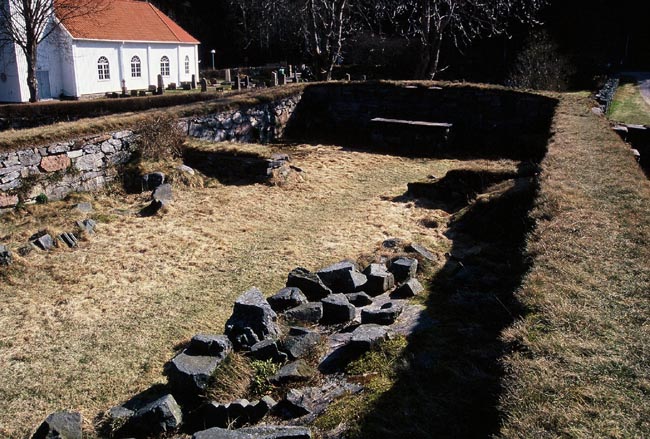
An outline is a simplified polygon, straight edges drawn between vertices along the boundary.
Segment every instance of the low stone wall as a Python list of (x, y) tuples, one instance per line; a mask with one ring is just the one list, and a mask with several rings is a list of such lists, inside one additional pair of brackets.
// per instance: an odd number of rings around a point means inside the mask
[(0, 208), (12, 207), (21, 202), (30, 202), (36, 200), (39, 195), (43, 195), (52, 200), (60, 199), (69, 193), (75, 191), (91, 191), (102, 187), (117, 176), (115, 165), (124, 163), (131, 158), (136, 136), (133, 131), (120, 131), (110, 134), (83, 138), (65, 142), (61, 142), (41, 147), (25, 149), (14, 152), (0, 153)]
[(301, 94), (291, 97), (274, 102), (245, 109), (241, 108), (200, 117), (188, 118), (182, 121), (187, 124), (187, 132), (189, 136), (204, 140), (217, 142), (224, 141), (231, 141), (253, 143), (267, 143), (283, 137), (285, 128), (301, 98)]
[[(96, 190), (118, 177), (117, 165), (125, 163), (131, 159), (138, 135), (133, 131), (120, 131), (104, 135), (88, 137), (0, 154), (0, 209), (12, 208), (20, 202), (27, 203), (36, 201), (38, 197), (44, 195), (50, 200), (61, 199), (71, 192)], [(185, 118), (179, 122), (191, 137), (212, 141), (255, 142), (270, 142), (282, 137), (287, 123), (301, 98), (297, 96), (247, 108), (238, 108), (201, 117)]]

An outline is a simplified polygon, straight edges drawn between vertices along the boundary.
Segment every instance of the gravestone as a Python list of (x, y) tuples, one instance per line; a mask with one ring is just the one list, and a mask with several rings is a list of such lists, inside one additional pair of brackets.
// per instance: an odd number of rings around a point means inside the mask
[(274, 86), (278, 86), (279, 85), (278, 74), (276, 71), (273, 71), (272, 74), (273, 80), (273, 84)]
[(350, 80), (351, 82), (351, 75), (348, 73), (346, 73), (345, 78), (345, 80), (349, 82)]
[(191, 81), (191, 87), (192, 89), (196, 89), (197, 87), (196, 75), (194, 74), (192, 74)]
[(239, 76), (235, 76), (234, 79), (233, 89), (235, 89), (239, 91), (241, 90), (241, 84)]
[(293, 67), (292, 65), (288, 65), (288, 77), (293, 77)]
[(278, 76), (279, 85), (286, 85), (287, 82), (286, 77), (284, 74), (285, 73), (280, 72)]
[(231, 73), (230, 69), (225, 69), (225, 82), (231, 82)]
[(127, 94), (126, 80), (122, 79), (121, 84), (122, 96), (126, 96)]
[(250, 88), (250, 80), (248, 76), (244, 76), (241, 82), (242, 84), (242, 88), (246, 89)]
[(207, 92), (207, 80), (205, 78), (201, 78), (200, 82), (201, 92)]
[(162, 95), (164, 92), (164, 83), (163, 78), (161, 74), (159, 74), (157, 78), (157, 94)]

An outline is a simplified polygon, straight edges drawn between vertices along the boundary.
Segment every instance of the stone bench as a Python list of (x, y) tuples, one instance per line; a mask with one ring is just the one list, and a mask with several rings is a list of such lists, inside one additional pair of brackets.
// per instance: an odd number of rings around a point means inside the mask
[(374, 146), (386, 148), (392, 148), (399, 147), (401, 151), (420, 154), (438, 151), (446, 147), (451, 139), (451, 130), (453, 126), (451, 123), (394, 119), (377, 117), (370, 120), (370, 129), (371, 139)]

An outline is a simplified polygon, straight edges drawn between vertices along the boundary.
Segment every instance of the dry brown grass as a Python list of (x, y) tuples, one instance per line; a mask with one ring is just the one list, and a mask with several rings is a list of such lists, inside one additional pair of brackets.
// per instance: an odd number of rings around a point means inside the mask
[(508, 438), (602, 437), (623, 438), (650, 437), (650, 326), (647, 319), (650, 314), (650, 184), (635, 164), (629, 149), (608, 127), (606, 121), (591, 114), (588, 100), (565, 95), (561, 101), (554, 123), (554, 135), (544, 162), (539, 198), (533, 214), (537, 221), (536, 233), (529, 240), (529, 249), (534, 257), (534, 264), (518, 296), (532, 312), (505, 333), (505, 340), (521, 347), (506, 360), (509, 374), (501, 404), (506, 416), (501, 435)]
[[(22, 437), (52, 411), (67, 409), (79, 410), (84, 414), (86, 430), (90, 431), (94, 415), (163, 380), (163, 363), (173, 356), (173, 346), (199, 332), (221, 332), (235, 298), (253, 285), (270, 294), (282, 287), (290, 270), (299, 264), (313, 270), (341, 259), (371, 251), (384, 239), (395, 236), (418, 242), (440, 253), (449, 249), (443, 230), (427, 228), (425, 219), (435, 216), (443, 219), (449, 214), (420, 207), (409, 201), (392, 201), (405, 192), (407, 183), (434, 174), (442, 177), (448, 169), (471, 166), (502, 167), (510, 164), (405, 158), (351, 151), (325, 146), (297, 146), (289, 148), (296, 164), (305, 170), (305, 181), (290, 190), (260, 184), (227, 186), (210, 177), (198, 178), (196, 187), (176, 186), (172, 205), (166, 214), (143, 219), (135, 214), (147, 201), (146, 196), (107, 192), (80, 196), (94, 202), (99, 232), (75, 250), (58, 249), (48, 254), (37, 252), (17, 260), (0, 285), (0, 437)], [(38, 229), (64, 230), (81, 215), (67, 209), (65, 201), (32, 207), (15, 215), (0, 217), (0, 239), (14, 249)], [(249, 145), (240, 148), (266, 155), (279, 148)], [(202, 146), (206, 148), (233, 148), (229, 145)]]

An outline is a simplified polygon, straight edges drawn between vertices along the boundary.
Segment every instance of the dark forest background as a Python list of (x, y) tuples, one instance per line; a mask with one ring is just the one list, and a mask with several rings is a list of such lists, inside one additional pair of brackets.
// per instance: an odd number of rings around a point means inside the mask
[[(443, 49), (441, 64), (448, 67), (437, 78), (497, 83), (517, 81), (518, 75), (532, 75), (534, 70), (546, 80), (554, 83), (537, 87), (559, 89), (592, 87), (606, 74), (621, 70), (650, 70), (650, 1), (550, 0), (539, 14), (539, 24), (531, 26), (513, 23), (508, 34), (478, 40), (461, 50), (449, 44)], [(227, 0), (157, 0), (152, 2), (200, 40), (200, 58), (204, 69), (212, 66), (210, 50), (215, 50), (216, 68), (254, 66), (280, 62), (295, 64), (310, 63), (301, 49), (300, 37), (286, 34), (274, 41), (251, 38), (242, 25), (241, 9)], [(342, 66), (334, 75), (339, 77), (348, 72), (383, 78), (408, 79), (413, 77), (412, 65), (416, 64), (418, 53), (410, 41), (388, 32), (377, 34), (365, 29), (360, 29), (346, 39), (342, 54)]]

